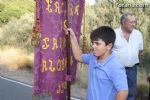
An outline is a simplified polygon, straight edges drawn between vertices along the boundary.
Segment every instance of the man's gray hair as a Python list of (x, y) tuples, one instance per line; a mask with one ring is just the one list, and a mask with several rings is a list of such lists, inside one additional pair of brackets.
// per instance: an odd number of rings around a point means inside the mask
[(125, 22), (127, 21), (128, 16), (136, 16), (134, 14), (130, 13), (126, 13), (122, 15), (120, 19), (120, 23), (121, 25)]

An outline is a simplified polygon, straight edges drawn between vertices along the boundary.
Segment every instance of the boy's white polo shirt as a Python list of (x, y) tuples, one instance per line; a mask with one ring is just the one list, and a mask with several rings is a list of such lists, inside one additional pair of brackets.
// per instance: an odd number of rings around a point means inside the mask
[(126, 67), (131, 67), (135, 65), (137, 63), (139, 63), (139, 59), (138, 54), (139, 56), (139, 50), (143, 50), (143, 40), (141, 32), (135, 29), (133, 29), (132, 33), (131, 33), (128, 41), (124, 38), (121, 28), (122, 27), (118, 28), (115, 30), (116, 36), (116, 40), (114, 45), (113, 50), (119, 61)]

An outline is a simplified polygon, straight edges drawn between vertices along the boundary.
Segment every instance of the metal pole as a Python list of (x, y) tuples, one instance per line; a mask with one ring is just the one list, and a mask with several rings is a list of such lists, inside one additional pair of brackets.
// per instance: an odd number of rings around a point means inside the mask
[[(71, 74), (70, 69), (70, 32), (66, 37), (66, 41), (67, 55), (67, 75), (70, 75)], [(67, 28), (71, 27), (70, 26), (69, 19), (69, 0), (66, 0), (66, 16), (67, 20), (66, 18), (67, 22)], [(67, 81), (67, 100), (70, 100), (70, 93), (71, 89), (70, 91), (71, 84), (71, 81)]]

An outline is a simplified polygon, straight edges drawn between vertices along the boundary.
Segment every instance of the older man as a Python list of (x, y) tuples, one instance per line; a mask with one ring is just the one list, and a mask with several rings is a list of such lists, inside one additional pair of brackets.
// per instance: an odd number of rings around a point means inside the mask
[(143, 49), (143, 38), (141, 32), (135, 29), (136, 21), (136, 16), (130, 13), (126, 13), (122, 15), (120, 21), (121, 25), (122, 26), (116, 29), (115, 28), (116, 36), (116, 40), (114, 45), (113, 50), (116, 55), (118, 59), (125, 67), (127, 76), (129, 90), (128, 99), (126, 100), (135, 100), (136, 89), (137, 79), (137, 66), (139, 63), (139, 54)]

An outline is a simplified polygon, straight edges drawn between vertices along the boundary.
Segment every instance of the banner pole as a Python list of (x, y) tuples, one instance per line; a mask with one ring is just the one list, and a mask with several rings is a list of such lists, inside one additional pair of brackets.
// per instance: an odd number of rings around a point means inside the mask
[[(66, 37), (66, 41), (67, 55), (67, 74), (69, 77), (71, 73), (70, 70), (70, 32)], [(71, 27), (70, 26), (69, 19), (69, 0), (66, 0), (66, 16), (67, 20), (66, 18), (67, 22), (67, 28)], [(71, 81), (68, 80), (67, 83), (67, 100), (70, 100), (70, 93), (71, 89), (70, 91), (71, 87), (70, 89), (71, 85)]]

